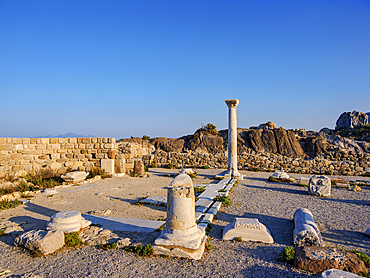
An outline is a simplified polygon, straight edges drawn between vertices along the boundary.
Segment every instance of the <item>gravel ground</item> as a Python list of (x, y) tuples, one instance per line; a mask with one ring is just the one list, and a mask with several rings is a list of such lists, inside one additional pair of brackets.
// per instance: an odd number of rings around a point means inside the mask
[[(232, 206), (222, 207), (213, 223), (213, 228), (210, 233), (212, 249), (204, 254), (200, 261), (196, 261), (156, 256), (146, 258), (136, 256), (121, 249), (102, 250), (90, 245), (74, 249), (67, 248), (47, 257), (33, 258), (25, 251), (12, 245), (17, 232), (0, 237), (0, 270), (9, 270), (15, 275), (30, 273), (44, 277), (160, 277), (166, 276), (180, 277), (320, 277), (299, 270), (288, 264), (279, 261), (279, 256), (283, 248), (293, 244), (292, 236), (294, 225), (292, 220), (295, 210), (299, 208), (307, 208), (312, 212), (321, 231), (326, 246), (340, 246), (347, 249), (356, 249), (370, 255), (370, 240), (362, 234), (370, 225), (370, 187), (364, 187), (360, 193), (334, 187), (331, 198), (321, 198), (309, 196), (305, 187), (287, 184), (270, 183), (266, 181), (271, 173), (242, 172), (247, 177), (236, 186), (231, 194)], [(59, 211), (77, 210), (83, 213), (100, 210), (112, 210), (111, 216), (155, 220), (166, 217), (165, 207), (153, 206), (135, 206), (137, 199), (144, 196), (166, 196), (166, 188), (173, 179), (162, 175), (177, 172), (177, 170), (151, 169), (149, 178), (137, 178), (127, 177), (99, 180), (77, 186), (56, 188), (60, 192), (50, 197), (39, 193), (28, 203), (13, 209), (0, 211), (0, 227), (16, 223), (25, 230), (45, 228), (50, 216)], [(222, 229), (236, 217), (258, 218), (270, 231), (275, 241), (274, 244), (222, 241)], [(152, 242), (160, 233), (156, 232), (150, 234), (136, 235), (125, 233), (117, 233), (123, 237), (130, 237), (134, 243), (143, 243)], [(209, 183), (213, 181), (208, 178), (222, 171), (197, 169), (198, 177), (193, 184)], [(356, 180), (360, 177), (342, 177), (348, 180)], [(294, 178), (300, 175), (291, 174)]]

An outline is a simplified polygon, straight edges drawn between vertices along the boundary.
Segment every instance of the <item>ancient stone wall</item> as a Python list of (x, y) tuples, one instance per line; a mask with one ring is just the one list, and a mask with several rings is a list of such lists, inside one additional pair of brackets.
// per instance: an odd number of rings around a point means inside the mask
[[(324, 174), (359, 175), (370, 174), (370, 154), (344, 154), (339, 157), (334, 158), (330, 153), (325, 156), (321, 156), (311, 159), (295, 159), (280, 155), (268, 153), (253, 153), (249, 154), (244, 154), (238, 155), (238, 168), (241, 170), (270, 170), (274, 171), (279, 170), (290, 172), (317, 174)], [(227, 153), (210, 154), (198, 153), (187, 153), (165, 152), (157, 149), (151, 159), (150, 164), (157, 167), (165, 167), (169, 164), (176, 168), (190, 167), (197, 168), (207, 166), (214, 168), (227, 169)]]
[(24, 175), (28, 172), (40, 169), (46, 167), (56, 170), (66, 170), (69, 168), (73, 170), (88, 170), (95, 166), (100, 167), (100, 159), (113, 158), (121, 158), (122, 155), (116, 155), (117, 146), (114, 138), (0, 138), (0, 178), (9, 174), (14, 175)]

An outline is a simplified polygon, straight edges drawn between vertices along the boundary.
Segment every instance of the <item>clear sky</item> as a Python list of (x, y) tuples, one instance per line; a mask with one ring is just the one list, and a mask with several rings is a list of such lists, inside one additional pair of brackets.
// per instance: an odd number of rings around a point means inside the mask
[(364, 0), (255, 0), (232, 1), (204, 0), (188, 1), (134, 0), (85, 0), (0, 0), (0, 137), (32, 137), (42, 135), (57, 135), (71, 132), (76, 134), (121, 138), (148, 135), (152, 137), (162, 136), (174, 138), (193, 133), (201, 124), (212, 123), (219, 129), (227, 129), (227, 107), (223, 99), (238, 98), (238, 127), (251, 127), (271, 120), (284, 128), (304, 128), (317, 131), (324, 127), (334, 128), (336, 120), (342, 112), (355, 110), (365, 112), (370, 111), (370, 0)]

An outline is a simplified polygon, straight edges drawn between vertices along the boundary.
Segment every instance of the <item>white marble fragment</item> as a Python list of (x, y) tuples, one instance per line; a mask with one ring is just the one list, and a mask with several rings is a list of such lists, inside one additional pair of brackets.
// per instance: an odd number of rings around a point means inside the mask
[(274, 241), (269, 230), (261, 223), (257, 219), (247, 218), (235, 218), (235, 220), (231, 223), (226, 226), (223, 231), (223, 240), (232, 240), (235, 238), (242, 238), (243, 241), (253, 241), (267, 243), (274, 243)]
[(291, 177), (285, 172), (279, 171), (281, 172), (276, 172), (272, 174), (272, 177), (278, 179), (288, 179)]
[(321, 275), (322, 278), (353, 278), (362, 277), (352, 273), (336, 269), (328, 269), (330, 270), (325, 270)]
[(91, 222), (92, 221), (86, 220), (82, 217), (80, 212), (76, 211), (64, 211), (55, 214), (51, 217), (50, 221), (47, 226), (48, 231), (49, 230), (59, 230), (65, 232), (65, 233), (76, 232), (83, 228), (85, 228), (91, 224)]
[(61, 175), (61, 178), (67, 182), (79, 182), (84, 181), (86, 177), (90, 174), (84, 171), (73, 171), (75, 172), (71, 172), (64, 174), (66, 175)]
[(328, 177), (323, 175), (321, 176), (315, 175), (310, 179), (308, 187), (308, 194), (321, 197), (329, 197), (331, 194), (331, 181)]

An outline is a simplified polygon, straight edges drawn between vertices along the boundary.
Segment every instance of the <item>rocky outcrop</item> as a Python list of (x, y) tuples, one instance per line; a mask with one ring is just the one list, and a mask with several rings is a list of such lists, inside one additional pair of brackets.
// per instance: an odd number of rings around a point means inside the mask
[(153, 144), (156, 149), (160, 149), (165, 151), (168, 152), (182, 152), (184, 145), (185, 141), (182, 139), (174, 139), (162, 137), (159, 137), (152, 140), (151, 139), (151, 144)]
[(345, 112), (341, 114), (336, 123), (336, 125), (335, 130), (343, 128), (346, 129), (353, 128), (369, 124), (368, 119), (368, 115), (364, 113), (356, 111), (352, 111), (354, 112)]
[(292, 131), (286, 130), (282, 128), (270, 130), (268, 129), (259, 129), (251, 131), (249, 135), (250, 140), (252, 148), (257, 152), (263, 152), (265, 151), (271, 153), (280, 154), (289, 157), (303, 157), (304, 153), (302, 148)]
[(304, 138), (300, 140), (300, 144), (303, 150), (308, 156), (312, 158), (317, 156), (320, 155), (327, 153), (329, 146), (327, 139), (319, 135), (320, 136), (313, 136), (306, 138)]
[(217, 153), (224, 152), (224, 141), (222, 137), (221, 136), (213, 135), (205, 135), (204, 133), (200, 133), (198, 137), (190, 140), (187, 145), (187, 150), (193, 151), (199, 153)]

